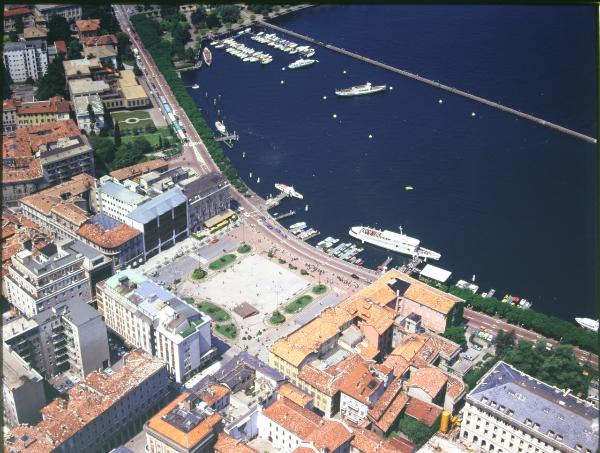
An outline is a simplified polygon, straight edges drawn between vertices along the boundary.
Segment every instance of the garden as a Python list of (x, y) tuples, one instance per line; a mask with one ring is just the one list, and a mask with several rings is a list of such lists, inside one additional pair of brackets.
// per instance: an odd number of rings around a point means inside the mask
[(219, 270), (230, 264), (235, 261), (237, 255), (233, 254), (227, 254), (222, 256), (218, 259), (214, 261), (209, 264), (209, 269), (214, 270)]
[(313, 297), (309, 295), (304, 295), (285, 306), (285, 312), (290, 314), (298, 312), (311, 303), (313, 299)]

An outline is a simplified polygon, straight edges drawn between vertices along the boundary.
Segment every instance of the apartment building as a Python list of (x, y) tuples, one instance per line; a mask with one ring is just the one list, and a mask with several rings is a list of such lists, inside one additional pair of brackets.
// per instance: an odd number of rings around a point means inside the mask
[(210, 319), (193, 307), (136, 271), (130, 269), (123, 270), (97, 285), (97, 296), (98, 310), (102, 315), (108, 327), (122, 337), (128, 344), (141, 348), (167, 363), (168, 370), (177, 383), (185, 382), (210, 356), (212, 351)]
[(4, 67), (13, 82), (24, 82), (30, 78), (35, 81), (40, 79), (47, 73), (48, 62), (46, 42), (42, 40), (32, 40), (28, 41), (11, 42), (4, 44), (3, 55)]
[(19, 104), (19, 102), (12, 99), (3, 100), (3, 132), (6, 133), (11, 132), (15, 130), (17, 126), (17, 107)]
[(49, 21), (53, 14), (65, 18), (68, 22), (72, 23), (81, 18), (82, 14), (82, 9), (81, 5), (59, 4), (44, 4), (46, 5), (35, 4), (35, 11), (36, 17), (41, 17), (45, 22)]
[(33, 10), (30, 6), (24, 5), (5, 5), (3, 13), (4, 21), (4, 33), (8, 33), (15, 30), (15, 22), (19, 16), (20, 17), (25, 27), (33, 26), (34, 22), (34, 14)]
[[(98, 95), (92, 94), (94, 95), (79, 96), (73, 99), (73, 104), (75, 113), (76, 121), (80, 129), (86, 131), (88, 134), (92, 132), (98, 133), (105, 127), (104, 108), (101, 100)], [(93, 113), (93, 118), (90, 112), (90, 109)]]
[(75, 21), (75, 26), (80, 40), (87, 37), (98, 36), (101, 28), (100, 19), (80, 19)]
[(461, 440), (482, 451), (493, 451), (497, 453), (541, 452), (592, 453), (597, 451), (599, 443), (598, 436), (599, 413), (597, 408), (564, 390), (546, 384), (500, 361), (481, 379), (479, 383), (467, 396), (460, 429)]
[(103, 276), (113, 271), (100, 252), (78, 241), (66, 240), (50, 244), (35, 254), (30, 250), (23, 250), (11, 257), (11, 262), (6, 279), (7, 299), (14, 307), (27, 316), (32, 316), (63, 301), (77, 297), (87, 302), (92, 301), (92, 293), (91, 284), (97, 274)]
[(191, 232), (197, 231), (203, 228), (204, 222), (215, 216), (226, 212), (230, 207), (231, 194), (228, 181), (221, 174), (212, 173), (194, 179), (188, 183), (182, 183), (183, 191), (188, 200), (189, 226)]
[(388, 376), (380, 376), (374, 368), (364, 363), (360, 363), (355, 367), (346, 375), (341, 377), (339, 387), (341, 393), (340, 406), (340, 410), (341, 416), (355, 423), (359, 423), (366, 418), (369, 410), (373, 408), (383, 393), (387, 385)]
[(165, 364), (145, 352), (137, 350), (132, 352), (108, 369), (90, 374), (84, 382), (78, 384), (69, 391), (67, 399), (56, 399), (41, 410), (43, 420), (34, 426), (17, 426), (4, 434), (4, 443), (6, 448), (25, 453), (53, 452), (58, 453), (83, 452), (98, 453), (109, 451), (125, 442), (140, 431), (145, 421), (165, 404), (169, 396), (169, 379)]
[(28, 218), (59, 239), (74, 239), (79, 240), (99, 251), (112, 262), (115, 269), (119, 269), (130, 265), (137, 266), (144, 261), (143, 236), (140, 231), (113, 218), (102, 214), (94, 214), (90, 201), (92, 188), (96, 181), (92, 176), (85, 174), (80, 174), (66, 182), (26, 197), (20, 201), (23, 214)]
[(45, 101), (27, 102), (16, 102), (16, 126), (20, 127), (37, 126), (60, 121), (66, 121), (70, 119), (70, 102), (61, 97), (55, 96)]
[(35, 424), (41, 420), (41, 410), (47, 403), (44, 391), (43, 377), (16, 353), (12, 351), (5, 345), (3, 345), (2, 363), (3, 375), (2, 373), (3, 389), (3, 404), (5, 424), (10, 427), (14, 427), (20, 424)]
[(218, 413), (209, 407), (201, 398), (196, 395), (184, 392), (148, 421), (143, 427), (146, 434), (146, 450), (151, 453), (212, 453), (218, 436), (222, 429), (222, 418)]
[(2, 167), (2, 191), (4, 202), (9, 205), (13, 205), (22, 198), (45, 187), (56, 185), (82, 173), (95, 174), (94, 160), (94, 154), (87, 138), (81, 134), (76, 124), (71, 120), (67, 120), (34, 126), (19, 128), (5, 139), (3, 144)]
[(6, 319), (3, 328), (3, 343), (17, 354), (43, 376), (50, 377), (67, 370), (83, 379), (93, 371), (106, 368), (109, 364), (108, 340), (106, 326), (97, 311), (80, 299), (74, 298), (56, 305), (32, 317), (21, 316), (11, 319)]
[(187, 206), (187, 199), (180, 187), (175, 186), (164, 192), (153, 190), (145, 190), (136, 182), (129, 180), (121, 183), (110, 176), (103, 176), (93, 189), (93, 203), (97, 211), (128, 225), (143, 233), (144, 241), (144, 256), (146, 260), (171, 247), (189, 236)]

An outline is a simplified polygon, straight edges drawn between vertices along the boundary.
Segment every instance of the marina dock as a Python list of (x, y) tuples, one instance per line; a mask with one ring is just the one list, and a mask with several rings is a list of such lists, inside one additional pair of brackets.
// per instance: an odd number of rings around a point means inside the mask
[(356, 59), (421, 82), (428, 84), (457, 95), (465, 97), (472, 100), (516, 116), (556, 130), (563, 133), (593, 144), (597, 144), (597, 139), (534, 116), (489, 100), (441, 83), (386, 64), (360, 55), (350, 51), (319, 41), (315, 39), (269, 23), (264, 21), (257, 21), (256, 24), (303, 40)]
[(233, 142), (235, 141), (239, 141), (239, 136), (238, 134), (234, 132), (233, 134), (229, 134), (220, 136), (219, 137), (215, 137), (214, 140), (218, 142), (222, 142), (226, 144), (229, 148), (233, 148)]
[(284, 198), (288, 197), (288, 195), (283, 192), (280, 192), (276, 197), (272, 197), (267, 199), (266, 202), (267, 209), (271, 209), (279, 205)]
[(281, 220), (292, 216), (296, 214), (296, 211), (292, 210), (289, 211), (285, 213), (274, 216), (275, 221), (276, 220)]

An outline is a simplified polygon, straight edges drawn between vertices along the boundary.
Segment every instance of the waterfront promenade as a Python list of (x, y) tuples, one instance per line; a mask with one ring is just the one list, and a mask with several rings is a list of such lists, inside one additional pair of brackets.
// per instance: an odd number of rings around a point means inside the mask
[(597, 144), (597, 139), (559, 125), (520, 111), (472, 94), (467, 92), (418, 75), (405, 70), (400, 69), (330, 44), (324, 43), (315, 39), (269, 23), (264, 21), (257, 21), (256, 24), (294, 37), (323, 47), (350, 57), (378, 67), (438, 88), (469, 99), (519, 117), (553, 129), (576, 138), (593, 144)]
[[(252, 198), (247, 198), (232, 188), (232, 195), (249, 215), (244, 220), (264, 242), (278, 249), (278, 254), (285, 257), (289, 261), (299, 261), (332, 281), (334, 287), (343, 288), (344, 293), (358, 290), (377, 278), (378, 274), (372, 270), (363, 268), (330, 256), (318, 249), (300, 240), (285, 230), (285, 228), (274, 220), (267, 211), (266, 201), (251, 191), (247, 192)], [(129, 33), (134, 45), (138, 48), (148, 77), (156, 87), (160, 94), (165, 96), (182, 122), (192, 142), (184, 146), (182, 155), (169, 163), (171, 168), (186, 166), (194, 168), (200, 175), (219, 170), (209, 154), (200, 137), (175, 98), (148, 52), (133, 31)], [(507, 323), (499, 319), (480, 313), (465, 309), (465, 317), (471, 327), (478, 328), (483, 326), (495, 332), (499, 330), (516, 330), (518, 338), (533, 340), (544, 340), (552, 344), (557, 343), (528, 330)], [(576, 349), (575, 353), (579, 361), (598, 366), (598, 356)], [(131, 27), (125, 8), (121, 5), (115, 5), (118, 19), (125, 31)], [(264, 216), (270, 224), (280, 229), (286, 237), (267, 227), (266, 222), (259, 220)], [(352, 273), (356, 275), (358, 279), (351, 278)]]

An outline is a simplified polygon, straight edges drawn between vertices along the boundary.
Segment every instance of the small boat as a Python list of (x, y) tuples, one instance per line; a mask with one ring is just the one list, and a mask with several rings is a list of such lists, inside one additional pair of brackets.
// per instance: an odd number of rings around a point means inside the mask
[(414, 187), (409, 185), (408, 185), (403, 188), (407, 191), (410, 191), (414, 189)]
[(599, 324), (600, 324), (598, 320), (596, 320), (588, 318), (575, 318), (576, 322), (581, 326), (584, 328), (588, 329), (595, 332), (598, 332), (599, 328)]
[(288, 67), (290, 69), (296, 69), (308, 66), (318, 62), (318, 60), (306, 59), (299, 59), (289, 64)]
[(214, 123), (216, 128), (221, 134), (226, 135), (227, 133), (227, 131), (225, 126), (222, 122), (218, 121)]
[(209, 66), (211, 66), (212, 60), (212, 54), (209, 48), (207, 47), (205, 47), (203, 51), (203, 59), (205, 63)]
[(192, 89), (196, 90), (194, 89), (199, 89), (199, 85), (198, 84), (194, 84), (192, 87)]

